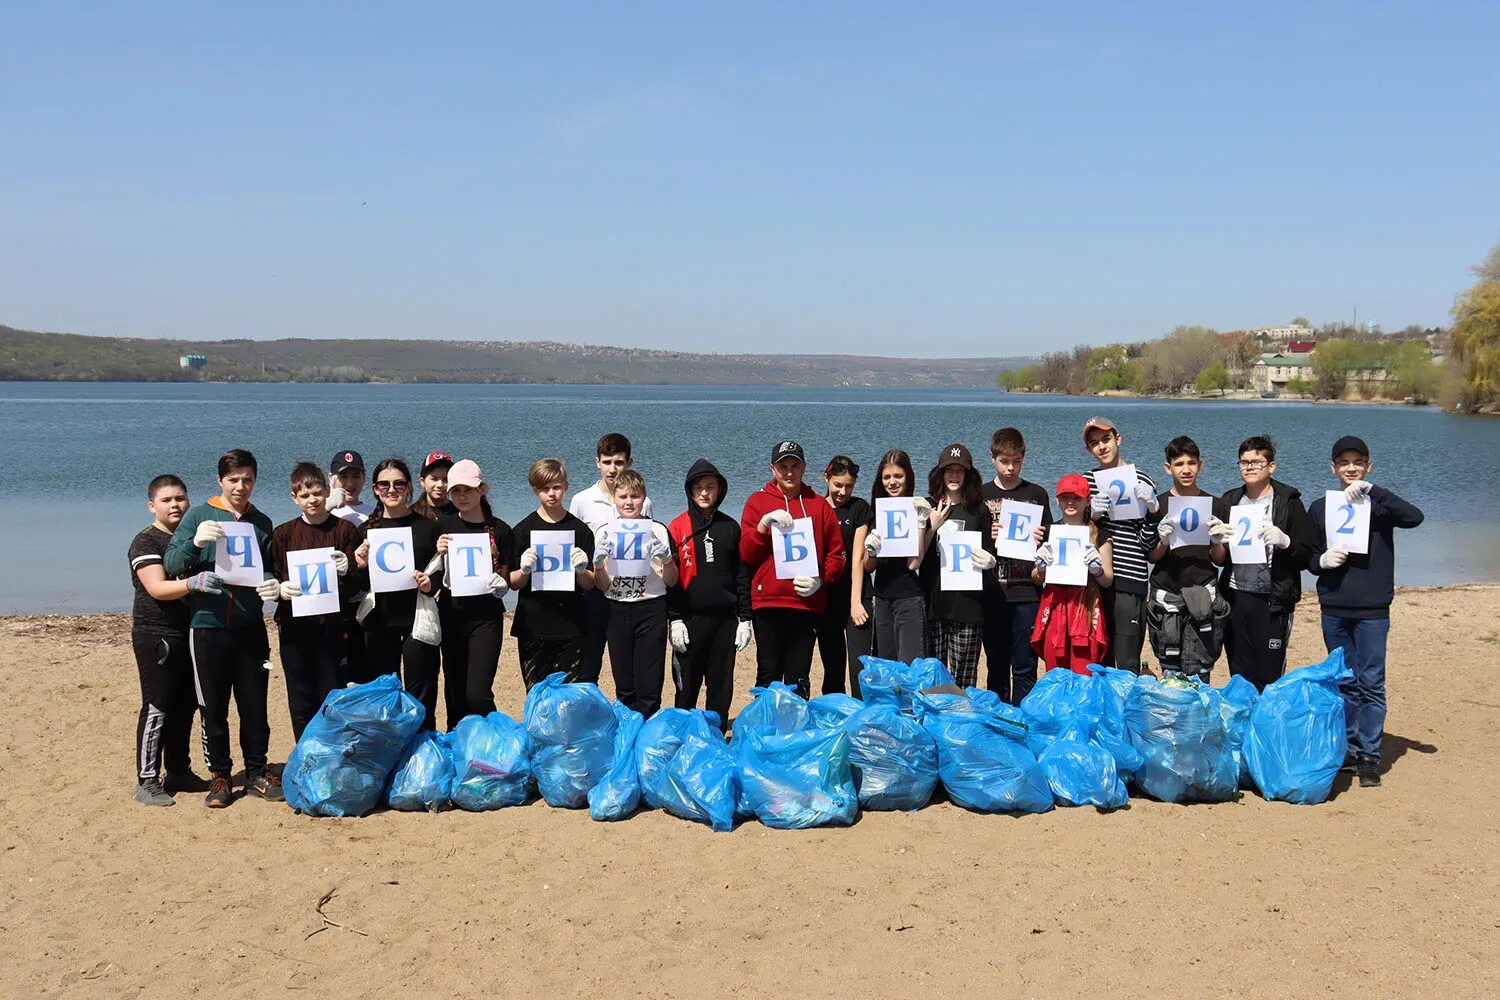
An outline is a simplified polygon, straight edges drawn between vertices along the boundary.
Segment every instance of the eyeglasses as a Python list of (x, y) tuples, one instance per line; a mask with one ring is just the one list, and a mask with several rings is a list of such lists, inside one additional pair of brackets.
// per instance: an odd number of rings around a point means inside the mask
[(1240, 469), (1251, 471), (1255, 471), (1267, 467), (1269, 463), (1263, 460), (1243, 460), (1238, 463)]
[(830, 463), (825, 471), (825, 475), (832, 475), (848, 473), (857, 477), (860, 471), (859, 465), (851, 461), (838, 461)]
[(410, 480), (383, 481), (375, 483), (373, 487), (374, 491), (383, 493), (388, 492), (398, 492), (406, 489), (410, 484)]

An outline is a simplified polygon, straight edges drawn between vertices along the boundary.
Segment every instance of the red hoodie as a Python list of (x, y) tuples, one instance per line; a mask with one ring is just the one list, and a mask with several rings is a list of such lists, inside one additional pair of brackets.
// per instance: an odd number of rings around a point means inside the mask
[[(750, 600), (754, 609), (778, 607), (823, 613), (826, 601), (826, 588), (845, 573), (846, 555), (836, 514), (827, 500), (804, 483), (797, 498), (787, 498), (773, 480), (747, 499), (742, 516), (740, 555), (753, 574)], [(785, 510), (795, 518), (807, 517), (813, 520), (816, 548), (820, 559), (822, 587), (807, 599), (796, 594), (792, 580), (777, 580), (770, 544), (771, 536), (758, 530), (763, 515), (775, 510)]]

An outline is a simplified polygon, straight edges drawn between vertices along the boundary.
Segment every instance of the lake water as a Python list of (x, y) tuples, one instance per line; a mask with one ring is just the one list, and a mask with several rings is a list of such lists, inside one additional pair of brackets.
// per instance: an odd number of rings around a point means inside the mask
[(594, 482), (593, 443), (606, 431), (627, 433), (662, 521), (684, 508), (683, 474), (700, 455), (715, 461), (731, 482), (726, 508), (737, 515), (746, 495), (766, 481), (771, 445), (788, 437), (804, 444), (814, 473), (835, 453), (849, 454), (865, 467), (857, 492), (868, 497), (874, 462), (892, 446), (910, 451), (920, 479), (951, 440), (967, 444), (986, 473), (989, 435), (999, 426), (1017, 425), (1029, 442), (1025, 477), (1051, 488), (1060, 475), (1093, 467), (1080, 439), (1083, 422), (1094, 413), (1108, 414), (1122, 430), (1125, 456), (1161, 482), (1162, 444), (1179, 433), (1194, 436), (1207, 459), (1203, 487), (1219, 493), (1237, 484), (1236, 446), (1251, 433), (1268, 433), (1279, 443), (1279, 478), (1300, 487), (1308, 500), (1332, 485), (1327, 449), (1338, 435), (1358, 432), (1373, 448), (1376, 479), (1423, 508), (1426, 524), (1399, 537), (1398, 580), (1413, 585), (1500, 580), (1500, 421), (1449, 415), (1427, 408), (1260, 402), (1126, 400), (1002, 394), (991, 390), (636, 386), (592, 386), (0, 383), (0, 488), (12, 510), (0, 555), (0, 613), (66, 613), (129, 609), (130, 591), (124, 554), (132, 535), (148, 522), (143, 489), (153, 475), (171, 471), (186, 480), (194, 503), (213, 495), (215, 461), (228, 447), (249, 447), (261, 463), (255, 502), (277, 523), (295, 516), (286, 477), (296, 459), (326, 463), (336, 449), (355, 448), (371, 467), (381, 456), (400, 455), (414, 467), (429, 450), (478, 460), (490, 482), (495, 511), (512, 524), (535, 506), (525, 475), (533, 459), (553, 454), (567, 462), (575, 490)]

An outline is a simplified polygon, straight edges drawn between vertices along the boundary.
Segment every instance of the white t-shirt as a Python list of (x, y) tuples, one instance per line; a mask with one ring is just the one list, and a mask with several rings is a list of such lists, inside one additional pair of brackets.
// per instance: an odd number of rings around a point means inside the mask
[[(661, 576), (652, 569), (646, 577), (623, 577), (611, 576), (611, 583), (605, 594), (606, 599), (624, 602), (635, 602), (665, 596), (666, 586)], [(666, 527), (659, 522), (653, 521), (652, 531), (654, 539), (671, 554), (673, 547)], [(595, 552), (599, 551), (605, 544), (607, 533), (607, 522), (595, 531)], [(611, 514), (611, 519), (618, 515)]]
[(364, 524), (373, 513), (374, 507), (372, 503), (365, 502), (352, 505), (346, 504), (329, 511), (332, 515), (347, 521), (356, 526)]
[[(619, 516), (617, 512), (612, 498), (601, 489), (598, 482), (574, 495), (567, 508), (571, 514), (587, 523), (590, 529), (596, 533), (609, 522)], [(641, 518), (653, 518), (653, 508), (651, 500), (648, 496), (644, 501)]]

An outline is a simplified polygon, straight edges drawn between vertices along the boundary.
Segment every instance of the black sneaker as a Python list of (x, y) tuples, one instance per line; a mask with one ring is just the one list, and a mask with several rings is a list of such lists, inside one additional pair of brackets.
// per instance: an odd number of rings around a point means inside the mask
[(167, 793), (200, 793), (207, 792), (210, 788), (210, 782), (195, 773), (190, 769), (181, 773), (167, 772), (162, 783)]
[(1360, 787), (1377, 787), (1381, 785), (1381, 779), (1379, 771), (1379, 761), (1373, 757), (1361, 757), (1357, 763), (1357, 771)]
[(260, 774), (248, 780), (246, 786), (247, 793), (256, 795), (268, 801), (279, 802), (284, 801), (285, 797), (279, 776), (267, 771)]
[(1352, 753), (1346, 755), (1342, 764), (1339, 769), (1339, 773), (1348, 774), (1355, 774), (1357, 769), (1357, 757)]
[(228, 776), (215, 774), (211, 780), (209, 790), (205, 799), (205, 804), (210, 808), (224, 808), (231, 804), (233, 796), (230, 780)]
[(143, 805), (163, 807), (175, 805), (174, 800), (163, 787), (161, 783), (154, 781), (149, 781), (138, 784), (134, 793), (135, 800)]

